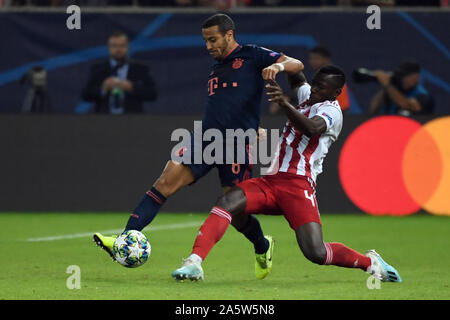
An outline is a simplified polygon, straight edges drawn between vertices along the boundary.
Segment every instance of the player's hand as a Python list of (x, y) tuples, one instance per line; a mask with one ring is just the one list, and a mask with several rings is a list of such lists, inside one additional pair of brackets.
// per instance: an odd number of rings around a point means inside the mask
[(119, 82), (119, 84), (120, 88), (124, 91), (127, 91), (128, 92), (133, 90), (133, 84), (128, 80), (123, 80)]
[(263, 140), (267, 139), (267, 133), (266, 129), (259, 127), (258, 128), (258, 140), (261, 141), (265, 141)]
[(108, 91), (113, 90), (111, 89), (117, 85), (117, 78), (113, 77), (108, 77), (103, 81), (102, 86), (103, 90)]
[(272, 80), (268, 80), (268, 82), (266, 85), (268, 92), (266, 93), (269, 97), (268, 101), (277, 103), (280, 105), (288, 105), (289, 103), (288, 99), (287, 98), (281, 88), (276, 81)]
[(376, 70), (378, 71), (375, 71), (375, 75), (377, 79), (382, 86), (387, 86), (390, 82), (391, 77), (391, 73), (380, 70)]
[(280, 67), (278, 65), (274, 64), (270, 65), (272, 66), (267, 67), (262, 70), (262, 75), (263, 79), (267, 81), (270, 80), (275, 80), (276, 76), (280, 71)]

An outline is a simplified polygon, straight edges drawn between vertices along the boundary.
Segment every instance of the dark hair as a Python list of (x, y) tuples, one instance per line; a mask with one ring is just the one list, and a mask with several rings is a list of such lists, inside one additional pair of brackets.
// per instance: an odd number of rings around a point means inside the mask
[(128, 41), (128, 36), (125, 32), (121, 31), (116, 31), (112, 32), (109, 36), (108, 39), (115, 37), (123, 37), (127, 38)]
[(234, 35), (235, 31), (235, 25), (233, 21), (228, 15), (224, 14), (215, 14), (204, 21), (202, 25), (202, 29), (208, 28), (214, 26), (218, 26), (219, 30), (222, 35), (225, 35), (227, 31), (232, 30)]
[(331, 58), (331, 53), (329, 49), (324, 46), (320, 45), (317, 46), (309, 50), (310, 53), (314, 53), (322, 56), (323, 57), (327, 58)]
[(317, 70), (318, 75), (319, 73), (332, 76), (332, 80), (336, 88), (341, 88), (344, 86), (346, 79), (345, 74), (342, 69), (336, 66), (332, 65), (327, 65)]
[(402, 77), (411, 74), (416, 73), (420, 73), (420, 65), (416, 62), (412, 60), (407, 60), (409, 61), (404, 61), (401, 63), (399, 65), (394, 72), (397, 76)]

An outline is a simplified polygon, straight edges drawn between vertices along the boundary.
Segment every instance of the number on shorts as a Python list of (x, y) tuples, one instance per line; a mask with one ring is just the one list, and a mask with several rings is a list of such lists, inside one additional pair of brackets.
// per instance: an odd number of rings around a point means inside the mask
[(304, 190), (304, 192), (305, 198), (310, 200), (312, 204), (313, 207), (315, 207), (314, 194), (313, 192), (311, 195), (309, 195), (307, 190)]

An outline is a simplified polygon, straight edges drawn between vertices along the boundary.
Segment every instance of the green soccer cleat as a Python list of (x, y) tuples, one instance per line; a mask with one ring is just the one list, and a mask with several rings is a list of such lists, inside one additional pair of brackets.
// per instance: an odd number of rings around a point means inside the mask
[(269, 242), (269, 247), (267, 251), (263, 254), (256, 254), (255, 269), (255, 274), (256, 278), (261, 280), (263, 279), (271, 272), (272, 268), (272, 260), (274, 245), (274, 240), (271, 235), (266, 235), (265, 237)]
[(115, 261), (115, 259), (113, 251), (113, 246), (117, 236), (105, 236), (99, 233), (95, 233), (93, 236), (93, 241), (100, 247), (109, 254), (114, 261)]

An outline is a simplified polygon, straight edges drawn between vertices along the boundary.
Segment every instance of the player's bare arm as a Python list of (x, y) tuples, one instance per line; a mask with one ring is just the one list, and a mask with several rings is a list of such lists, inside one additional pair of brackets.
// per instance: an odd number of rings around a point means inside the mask
[(259, 141), (263, 141), (264, 140), (267, 138), (267, 130), (261, 127), (258, 127), (257, 136)]
[(385, 100), (385, 91), (382, 89), (375, 94), (371, 100), (369, 107), (369, 112), (371, 115), (375, 115), (379, 110), (382, 106)]
[(307, 82), (305, 75), (304, 76), (303, 72), (300, 72), (296, 73), (287, 73), (287, 78), (290, 88), (295, 91), (296, 90)]
[(282, 56), (277, 62), (267, 67), (262, 70), (262, 76), (264, 80), (275, 80), (277, 74), (284, 71), (289, 74), (296, 74), (302, 71), (304, 67), (303, 63), (297, 59), (286, 56)]
[(409, 110), (415, 112), (419, 112), (422, 108), (420, 104), (417, 99), (413, 98), (408, 98), (404, 95), (396, 88), (392, 85), (391, 84), (387, 84), (384, 88), (386, 93), (389, 97), (391, 99), (402, 109)]
[(302, 132), (309, 137), (319, 135), (326, 131), (327, 127), (325, 122), (322, 117), (316, 116), (312, 118), (307, 118), (302, 114), (293, 106), (289, 102), (284, 95), (282, 90), (276, 81), (271, 81), (265, 86), (268, 90), (267, 95), (269, 95), (269, 101), (271, 101), (279, 104), (286, 114), (288, 118), (292, 123), (294, 127)]

